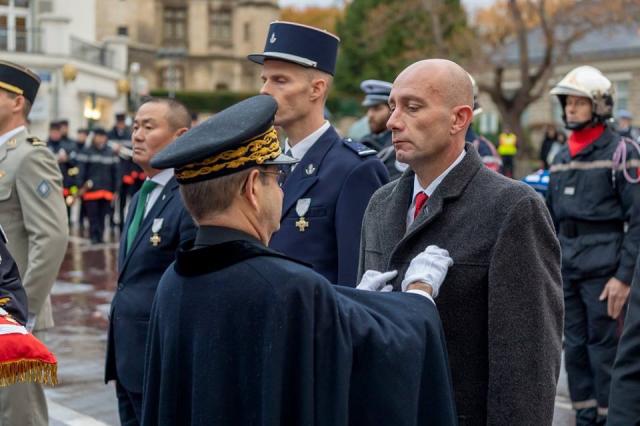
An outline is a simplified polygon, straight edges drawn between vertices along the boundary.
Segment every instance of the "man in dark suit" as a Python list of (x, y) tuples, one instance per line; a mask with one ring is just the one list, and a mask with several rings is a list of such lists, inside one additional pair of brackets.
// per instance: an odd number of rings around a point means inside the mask
[(330, 33), (306, 26), (285, 22), (273, 22), (270, 27), (264, 53), (249, 55), (250, 60), (263, 65), (262, 75), (263, 85), (261, 93), (273, 96), (279, 104), (274, 123), (286, 132), (285, 151), (301, 162), (293, 166), (283, 186), (284, 196), (280, 231), (275, 234), (271, 242), (272, 247), (294, 258), (311, 264), (315, 270), (332, 282), (349, 286), (356, 286), (358, 246), (363, 215), (372, 193), (389, 180), (383, 163), (375, 157), (376, 151), (360, 144), (342, 139), (324, 116), (324, 106), (334, 75), (339, 39)]
[(640, 425), (640, 263), (636, 263), (629, 299), (629, 303), (622, 335), (619, 342), (616, 358), (612, 373), (608, 411), (607, 425), (613, 426)]
[(145, 172), (148, 176), (141, 189), (132, 200), (121, 239), (118, 260), (119, 275), (117, 288), (111, 308), (107, 353), (105, 381), (115, 380), (121, 421), (122, 425), (139, 425), (142, 400), (143, 363), (149, 316), (157, 285), (165, 269), (175, 259), (175, 252), (180, 244), (195, 237), (195, 225), (183, 205), (172, 169), (158, 170), (150, 166), (151, 157), (189, 129), (191, 120), (188, 110), (180, 103), (172, 99), (152, 98), (140, 107), (135, 117), (132, 136), (133, 159)]
[[(452, 62), (444, 60), (426, 60), (409, 66), (395, 80), (390, 98), (392, 114), (387, 125), (391, 130), (398, 160), (411, 165), (400, 179), (385, 186), (374, 194), (366, 212), (362, 233), (360, 271), (398, 269), (398, 278), (403, 276), (413, 257), (431, 244), (447, 249), (454, 261), (437, 300), (446, 338), (460, 425), (550, 425), (552, 421), (562, 342), (563, 311), (559, 245), (550, 216), (542, 200), (530, 187), (506, 178), (484, 167), (475, 149), (465, 141), (465, 133), (473, 118), (473, 93), (471, 81), (464, 69)], [(390, 282), (397, 291), (401, 286), (401, 277)]]

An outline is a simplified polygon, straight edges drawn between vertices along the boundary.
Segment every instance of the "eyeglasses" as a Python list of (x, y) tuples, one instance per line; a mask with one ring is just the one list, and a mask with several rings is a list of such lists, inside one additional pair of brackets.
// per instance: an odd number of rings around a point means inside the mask
[(268, 171), (260, 169), (258, 169), (260, 173), (264, 174), (275, 175), (276, 175), (276, 180), (280, 188), (281, 187), (283, 186), (287, 176), (287, 174), (283, 169), (279, 169), (275, 171)]

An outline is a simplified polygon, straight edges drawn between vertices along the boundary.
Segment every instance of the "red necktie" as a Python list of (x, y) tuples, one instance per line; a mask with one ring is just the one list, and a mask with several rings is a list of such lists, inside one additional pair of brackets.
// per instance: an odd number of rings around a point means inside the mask
[(419, 192), (416, 196), (415, 198), (415, 202), (414, 219), (415, 220), (426, 203), (428, 199), (429, 198), (427, 194), (423, 192)]

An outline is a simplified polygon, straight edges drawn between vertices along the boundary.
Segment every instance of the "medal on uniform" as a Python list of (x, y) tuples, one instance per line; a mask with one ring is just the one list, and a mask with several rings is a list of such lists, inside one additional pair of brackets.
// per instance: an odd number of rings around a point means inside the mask
[(311, 198), (305, 198), (297, 200), (296, 208), (296, 212), (300, 218), (295, 222), (295, 226), (296, 226), (300, 232), (304, 232), (311, 224), (304, 218), (309, 209), (311, 202)]
[(162, 228), (164, 219), (162, 218), (155, 218), (152, 225), (152, 235), (150, 239), (151, 244), (155, 247), (157, 247), (161, 242), (161, 238), (159, 234), (159, 232)]

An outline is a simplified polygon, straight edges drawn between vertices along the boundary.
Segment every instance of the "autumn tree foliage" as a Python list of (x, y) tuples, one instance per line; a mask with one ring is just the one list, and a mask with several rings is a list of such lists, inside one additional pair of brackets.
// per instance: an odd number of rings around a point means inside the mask
[[(636, 0), (498, 0), (493, 6), (478, 13), (473, 27), (475, 36), (473, 40), (475, 47), (471, 49), (472, 55), (466, 62), (469, 68), (484, 78), (478, 79), (479, 89), (489, 95), (501, 114), (503, 122), (518, 135), (519, 140), (524, 141), (526, 136), (521, 120), (522, 115), (529, 106), (547, 92), (549, 78), (553, 75), (554, 67), (567, 59), (573, 45), (591, 32), (602, 30), (613, 25), (631, 24), (640, 18), (640, 1)], [(505, 72), (517, 69), (519, 84), (517, 88), (504, 88)], [(508, 54), (515, 51), (515, 55)]]
[(361, 81), (372, 78), (392, 81), (403, 68), (414, 61), (428, 57), (447, 57), (457, 60), (469, 56), (469, 44), (463, 41), (468, 33), (465, 13), (459, 0), (359, 0), (351, 2), (346, 8), (344, 18), (338, 21), (337, 32), (342, 40), (336, 75), (336, 87), (344, 91), (357, 92)]
[(310, 7), (304, 8), (286, 7), (281, 9), (281, 14), (280, 19), (284, 21), (294, 22), (326, 30), (335, 34), (337, 21), (343, 16), (344, 9), (336, 7)]

